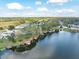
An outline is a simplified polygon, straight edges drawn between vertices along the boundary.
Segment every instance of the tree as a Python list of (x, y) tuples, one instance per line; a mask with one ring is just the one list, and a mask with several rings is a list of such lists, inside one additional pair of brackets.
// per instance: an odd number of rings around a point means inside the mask
[(0, 27), (0, 30), (3, 30), (3, 27)]
[(15, 42), (15, 33), (11, 33), (10, 37), (9, 35), (8, 38), (9, 40), (13, 42)]
[(12, 25), (11, 25), (7, 27), (9, 28), (7, 29), (12, 30), (16, 28)]

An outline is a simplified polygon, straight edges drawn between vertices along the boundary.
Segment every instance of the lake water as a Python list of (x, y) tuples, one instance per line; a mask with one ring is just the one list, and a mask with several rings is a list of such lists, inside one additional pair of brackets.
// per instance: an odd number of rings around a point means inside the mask
[(48, 36), (43, 40), (39, 42), (38, 43), (35, 48), (34, 47), (31, 51), (27, 51), (24, 53), (13, 53), (15, 52), (4, 50), (6, 51), (0, 52), (0, 59), (79, 59), (79, 33), (75, 33), (60, 31), (59, 33), (55, 33), (50, 36)]

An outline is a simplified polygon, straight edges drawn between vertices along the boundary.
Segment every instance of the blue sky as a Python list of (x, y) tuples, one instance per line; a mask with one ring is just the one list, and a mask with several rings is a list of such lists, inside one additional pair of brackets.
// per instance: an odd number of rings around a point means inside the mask
[(69, 17), (67, 16), (72, 17), (78, 17), (79, 15), (79, 0), (0, 0), (0, 17), (43, 17), (54, 16), (58, 17), (56, 16), (61, 17)]

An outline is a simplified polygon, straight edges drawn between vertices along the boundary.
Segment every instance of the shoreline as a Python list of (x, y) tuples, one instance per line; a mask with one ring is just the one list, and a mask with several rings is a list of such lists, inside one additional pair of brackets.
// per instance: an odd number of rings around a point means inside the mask
[[(43, 35), (35, 35), (35, 36), (33, 36), (27, 40), (22, 41), (19, 45), (16, 45), (16, 46), (10, 46), (10, 47), (2, 48), (2, 49), (0, 49), (0, 51), (2, 51), (8, 49), (8, 50), (12, 50), (15, 51), (16, 50), (16, 52), (21, 52), (26, 50), (30, 50), (37, 45), (36, 44), (40, 41), (43, 40), (47, 35), (52, 35), (52, 33), (56, 32), (56, 31), (53, 32), (53, 31), (52, 32), (51, 31), (47, 31), (47, 32), (43, 33)], [(19, 49), (21, 48), (24, 49), (22, 51), (21, 50), (20, 51), (18, 50)], [(18, 49), (17, 47), (19, 47)], [(57, 31), (58, 32), (58, 31)], [(16, 49), (17, 49), (17, 50)]]
[[(2, 48), (0, 48), (0, 51), (2, 51), (6, 49), (8, 49), (12, 47), (16, 46), (25, 45), (23, 44), (30, 45), (31, 43), (31, 41), (35, 40), (36, 41), (44, 39), (45, 38), (40, 39), (39, 37), (41, 37), (42, 35), (33, 35), (32, 37), (27, 39), (28, 40), (24, 40), (13, 46), (9, 46)], [(54, 30), (56, 31), (43, 31), (43, 35), (44, 36), (45, 35), (51, 35), (52, 33), (59, 32), (58, 30), (60, 29), (55, 30), (57, 29)], [(63, 29), (63, 31), (73, 32), (79, 32), (74, 30), (72, 31), (70, 30), (72, 29)], [(14, 44), (15, 44), (15, 43), (14, 42)]]

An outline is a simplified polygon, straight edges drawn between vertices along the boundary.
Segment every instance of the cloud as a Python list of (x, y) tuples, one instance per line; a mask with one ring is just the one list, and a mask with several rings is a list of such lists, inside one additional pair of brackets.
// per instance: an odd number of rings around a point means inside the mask
[(0, 16), (1, 17), (16, 17), (20, 14), (13, 12), (2, 12)]
[(23, 9), (24, 7), (19, 3), (9, 3), (6, 5), (8, 9)]
[(7, 16), (12, 17), (14, 17), (18, 15), (18, 14), (14, 12), (9, 12), (11, 13), (7, 13), (6, 12)]
[(27, 9), (31, 9), (33, 8), (29, 6), (27, 7), (25, 8)]
[(60, 10), (56, 10), (57, 13), (64, 13), (62, 14), (67, 13), (75, 13), (76, 11), (72, 9), (62, 9)]
[(48, 0), (47, 3), (51, 3), (60, 4), (61, 5), (70, 1), (71, 0)]
[(37, 11), (42, 12), (47, 12), (49, 10), (45, 7), (39, 7), (37, 10)]
[(42, 4), (41, 1), (36, 1), (35, 4), (37, 5), (41, 5)]

